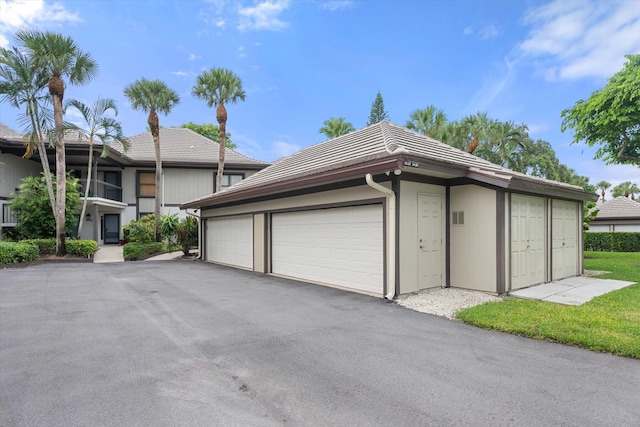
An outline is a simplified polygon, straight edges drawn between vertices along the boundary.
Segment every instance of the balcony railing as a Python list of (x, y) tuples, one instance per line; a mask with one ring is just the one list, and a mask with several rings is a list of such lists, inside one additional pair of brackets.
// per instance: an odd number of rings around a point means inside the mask
[[(94, 194), (94, 182), (93, 180), (90, 182), (89, 197), (98, 197), (116, 201), (122, 202), (122, 187), (117, 186), (103, 181), (97, 181), (97, 194)], [(84, 196), (86, 180), (82, 179), (84, 180), (80, 180), (81, 186), (82, 186), (81, 195)]]
[(1, 216), (2, 226), (14, 226), (16, 223), (15, 215), (11, 209), (11, 202), (6, 200), (0, 200), (0, 205), (2, 208)]

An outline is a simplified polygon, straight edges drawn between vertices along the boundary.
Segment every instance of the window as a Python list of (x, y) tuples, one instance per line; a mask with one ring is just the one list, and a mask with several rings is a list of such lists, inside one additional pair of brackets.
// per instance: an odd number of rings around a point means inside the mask
[(138, 179), (138, 197), (155, 197), (155, 172), (139, 172)]
[(464, 225), (464, 211), (453, 211), (452, 214), (452, 225)]
[[(222, 181), (221, 185), (221, 189), (225, 189), (239, 182), (243, 179), (244, 179), (244, 174), (242, 173), (223, 173)], [(216, 180), (217, 174), (214, 178), (214, 184), (215, 182), (215, 178)], [(214, 186), (215, 189), (215, 184)]]

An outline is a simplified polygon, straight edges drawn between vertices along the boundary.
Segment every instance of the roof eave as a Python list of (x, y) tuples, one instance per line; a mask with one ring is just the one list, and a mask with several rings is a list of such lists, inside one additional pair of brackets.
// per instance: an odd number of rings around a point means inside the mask
[(364, 177), (367, 173), (378, 174), (397, 169), (402, 169), (402, 160), (398, 155), (355, 165), (343, 168), (272, 183), (261, 186), (248, 188), (244, 190), (215, 193), (209, 196), (184, 203), (180, 207), (180, 209), (202, 209), (214, 207), (217, 205), (244, 200), (259, 196), (266, 196), (328, 184), (354, 178)]

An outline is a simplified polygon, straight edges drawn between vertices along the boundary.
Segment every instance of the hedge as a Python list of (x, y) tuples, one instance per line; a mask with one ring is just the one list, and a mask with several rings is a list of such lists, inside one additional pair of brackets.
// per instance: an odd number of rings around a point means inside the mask
[(36, 245), (22, 242), (10, 242), (0, 241), (0, 264), (14, 264), (32, 261), (39, 257), (38, 248)]
[(38, 248), (40, 256), (45, 255), (56, 254), (56, 240), (53, 238), (41, 239), (27, 239), (19, 241), (23, 243), (33, 244)]
[[(66, 250), (68, 255), (86, 257), (92, 256), (98, 249), (98, 243), (93, 240), (78, 240), (66, 239)], [(41, 256), (55, 254), (56, 252), (56, 241), (53, 237), (48, 239), (26, 239), (19, 242), (26, 243), (35, 245), (39, 250), (39, 255)]]
[(640, 252), (640, 232), (587, 232), (584, 236), (584, 249), (588, 251), (627, 252)]
[(123, 246), (123, 256), (125, 260), (137, 260), (145, 258), (153, 254), (158, 253), (163, 251), (163, 243), (159, 242), (153, 242), (149, 243), (128, 243)]

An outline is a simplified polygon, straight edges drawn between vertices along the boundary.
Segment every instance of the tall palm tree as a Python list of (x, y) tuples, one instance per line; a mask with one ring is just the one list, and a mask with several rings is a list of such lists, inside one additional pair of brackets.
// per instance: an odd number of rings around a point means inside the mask
[(162, 164), (160, 148), (160, 128), (158, 114), (160, 112), (166, 115), (181, 101), (179, 95), (160, 80), (150, 80), (143, 78), (127, 86), (124, 90), (125, 96), (129, 99), (131, 106), (134, 110), (140, 110), (148, 114), (147, 122), (154, 141), (155, 157), (156, 168), (155, 173), (155, 238), (157, 242), (161, 241), (159, 228), (162, 202)]
[(447, 117), (443, 110), (437, 109), (434, 105), (430, 105), (423, 109), (418, 109), (412, 112), (409, 119), (406, 123), (406, 127), (427, 136), (441, 141), (445, 135), (445, 131), (447, 123)]
[(214, 68), (205, 71), (197, 77), (197, 81), (192, 90), (192, 95), (198, 98), (205, 100), (210, 108), (216, 105), (216, 118), (219, 124), (219, 159), (216, 183), (216, 193), (221, 190), (224, 167), (226, 139), (226, 132), (227, 112), (224, 104), (230, 103), (234, 104), (239, 101), (244, 101), (246, 94), (242, 86), (242, 80), (230, 70), (222, 68)]
[(16, 32), (16, 38), (26, 50), (34, 65), (38, 69), (45, 70), (49, 77), (48, 86), (49, 92), (52, 97), (55, 128), (56, 168), (56, 252), (59, 257), (66, 254), (65, 238), (66, 182), (66, 163), (64, 141), (63, 102), (65, 91), (65, 77), (71, 85), (84, 85), (97, 75), (98, 67), (90, 55), (83, 52), (71, 38), (60, 34), (49, 32), (41, 32), (27, 29)]
[(93, 149), (94, 143), (97, 139), (102, 145), (102, 157), (106, 156), (108, 149), (108, 144), (113, 143), (120, 143), (126, 152), (129, 147), (129, 141), (124, 137), (121, 124), (113, 118), (106, 115), (112, 112), (117, 116), (118, 112), (116, 104), (114, 100), (109, 98), (100, 98), (90, 107), (77, 100), (70, 100), (65, 106), (65, 110), (72, 107), (79, 111), (84, 122), (82, 127), (76, 127), (75, 130), (79, 132), (80, 137), (89, 142), (89, 150), (88, 169), (83, 202), (79, 221), (77, 235), (81, 235), (88, 200), (92, 174), (93, 160)]
[(355, 131), (354, 126), (343, 117), (336, 118), (332, 117), (325, 121), (324, 120), (323, 126), (319, 129), (319, 133), (323, 133), (329, 138), (335, 138), (342, 135)]
[(618, 197), (623, 195), (626, 197), (632, 196), (632, 199), (635, 199), (635, 194), (640, 193), (640, 189), (637, 184), (630, 181), (626, 181), (619, 184), (612, 189), (612, 193), (613, 197)]
[(598, 182), (596, 185), (597, 188), (601, 190), (602, 202), (603, 200), (604, 203), (605, 199), (606, 190), (610, 188), (611, 186), (612, 185), (608, 182), (603, 180), (603, 181)]
[(30, 158), (35, 152), (39, 152), (39, 156), (42, 166), (52, 211), (55, 217), (56, 208), (52, 181), (51, 170), (46, 153), (44, 136), (52, 126), (52, 115), (49, 105), (49, 96), (43, 91), (47, 87), (49, 78), (44, 70), (36, 68), (28, 57), (14, 47), (11, 51), (0, 47), (0, 93), (2, 100), (17, 108), (24, 108), (24, 113), (20, 114), (19, 121), (23, 127), (22, 132), (24, 136), (25, 151), (24, 158)]

